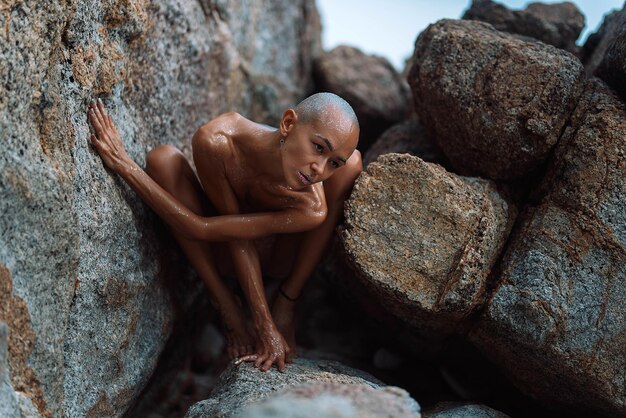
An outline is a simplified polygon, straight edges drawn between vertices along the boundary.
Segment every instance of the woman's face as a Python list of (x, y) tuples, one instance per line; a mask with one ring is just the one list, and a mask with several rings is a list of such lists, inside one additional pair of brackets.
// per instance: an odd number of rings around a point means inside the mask
[(341, 168), (352, 154), (358, 141), (358, 128), (346, 117), (341, 112), (330, 109), (320, 120), (316, 119), (306, 123), (298, 122), (296, 113), (291, 110), (285, 112), (280, 128), (285, 140), (281, 147), (283, 171), (287, 184), (294, 189), (301, 189), (318, 182), (324, 181)]

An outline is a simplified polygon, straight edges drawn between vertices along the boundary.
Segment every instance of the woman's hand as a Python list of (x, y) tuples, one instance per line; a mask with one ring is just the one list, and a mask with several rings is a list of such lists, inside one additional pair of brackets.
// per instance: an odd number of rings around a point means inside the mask
[(288, 299), (283, 296), (280, 291), (276, 291), (273, 302), (271, 306), (271, 313), (277, 328), (291, 349), (291, 350), (286, 358), (286, 363), (291, 363), (294, 356), (297, 356), (295, 336), (295, 331), (294, 318), (296, 302)]
[(275, 362), (280, 372), (285, 372), (285, 362), (286, 358), (290, 358), (291, 349), (273, 323), (271, 323), (257, 330), (257, 345), (255, 354), (243, 356), (238, 359), (234, 364), (238, 364), (243, 361), (250, 362), (255, 361), (254, 367), (260, 367), (260, 371), (267, 371)]
[(132, 161), (126, 151), (118, 131), (110, 115), (108, 115), (100, 99), (97, 101), (92, 101), (88, 111), (88, 118), (92, 125), (95, 131), (95, 135), (90, 135), (90, 142), (98, 152), (105, 165), (116, 172), (125, 162)]

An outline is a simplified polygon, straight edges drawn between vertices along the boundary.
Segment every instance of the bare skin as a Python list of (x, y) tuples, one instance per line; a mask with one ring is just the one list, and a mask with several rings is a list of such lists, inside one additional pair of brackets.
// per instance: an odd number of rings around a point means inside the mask
[[(358, 138), (358, 128), (337, 108), (330, 106), (308, 123), (300, 122), (294, 108), (285, 112), (277, 129), (253, 122), (235, 113), (224, 114), (202, 126), (193, 136), (192, 147), (197, 176), (181, 152), (172, 146), (162, 145), (148, 153), (146, 171), (142, 170), (126, 153), (117, 128), (101, 102), (94, 102), (87, 113), (95, 132), (89, 139), (106, 166), (121, 176), (166, 223), (191, 263), (207, 286), (212, 303), (220, 314), (225, 330), (229, 356), (240, 361), (250, 361), (265, 372), (275, 363), (281, 372), (292, 359), (295, 347), (293, 319), (296, 299), (325, 251), (343, 212), (343, 204), (362, 168), (360, 153), (355, 149)], [(251, 312), (252, 328), (248, 327), (241, 303), (222, 280), (222, 273), (234, 270)], [(287, 277), (269, 305), (263, 288), (262, 271), (273, 277), (282, 270)], [(264, 251), (257, 244), (261, 238), (276, 237), (272, 251)]]

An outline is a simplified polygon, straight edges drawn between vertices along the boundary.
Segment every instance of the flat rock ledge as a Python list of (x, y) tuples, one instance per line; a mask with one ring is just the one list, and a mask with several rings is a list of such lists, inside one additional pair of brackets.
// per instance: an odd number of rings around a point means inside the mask
[(493, 182), (483, 179), (463, 177), (446, 171), (441, 167), (408, 154), (391, 154), (380, 156), (359, 178), (345, 207), (345, 223), (340, 235), (348, 265), (355, 271), (358, 282), (387, 310), (410, 326), (440, 334), (452, 333), (464, 326), (464, 321), (481, 303), (489, 274), (507, 239), (516, 215), (516, 209), (499, 194)]
[(497, 31), (493, 26), (482, 22), (443, 19), (428, 27), (417, 39), (408, 80), (413, 93), (415, 108), (423, 125), (430, 137), (435, 139), (458, 173), (465, 175), (479, 175), (493, 179), (514, 179), (530, 174), (544, 161), (556, 143), (581, 93), (584, 80), (584, 68), (577, 58), (563, 50), (538, 42), (524, 42), (509, 34)]
[(193, 405), (187, 413), (185, 418), (222, 418), (231, 417), (262, 418), (279, 417), (318, 418), (397, 417), (420, 418), (420, 406), (405, 390), (395, 387), (387, 386), (369, 374), (343, 365), (334, 361), (298, 358), (288, 366), (284, 374), (273, 368), (264, 373), (247, 363), (236, 366), (232, 363), (222, 374), (211, 398)]

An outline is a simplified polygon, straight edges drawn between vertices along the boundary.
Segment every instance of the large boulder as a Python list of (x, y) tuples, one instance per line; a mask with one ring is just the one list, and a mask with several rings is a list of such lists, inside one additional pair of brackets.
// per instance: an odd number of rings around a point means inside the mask
[(565, 2), (553, 4), (546, 4), (538, 2), (531, 3), (523, 10), (513, 11), (501, 4), (490, 0), (473, 0), (471, 5), (461, 18), (481, 21), (489, 23), (499, 30), (534, 38), (543, 42), (576, 54), (580, 48), (576, 45), (576, 41), (585, 25), (585, 17), (573, 2)]
[(381, 57), (368, 55), (356, 48), (348, 46), (339, 46), (323, 54), (314, 61), (314, 77), (317, 90), (333, 92), (348, 101), (356, 112), (361, 127), (359, 149), (366, 150), (377, 137), (386, 129), (392, 125), (404, 120), (408, 116), (410, 99), (408, 86), (405, 81), (385, 58)]
[(288, 365), (286, 372), (282, 373), (273, 368), (264, 373), (247, 363), (237, 366), (232, 363), (222, 374), (219, 381), (210, 398), (192, 406), (186, 415), (187, 418), (218, 417), (308, 417), (337, 417), (348, 418), (365, 416), (369, 413), (373, 416), (387, 417), (420, 418), (419, 405), (403, 389), (386, 386), (368, 374), (333, 361), (296, 358), (293, 363)]
[(221, 112), (235, 110), (268, 123), (280, 115), (280, 109), (298, 102), (311, 87), (312, 57), (319, 51), (319, 25), (313, 0), (279, 1), (271, 9), (258, 2), (185, 2), (161, 1), (13, 2), (0, 13), (0, 133), (3, 145), (0, 167), (0, 285), (11, 292), (7, 297), (20, 309), (3, 311), (0, 319), (9, 324), (9, 382), (13, 389), (27, 396), (43, 416), (119, 416), (133, 400), (152, 371), (171, 329), (173, 310), (165, 278), (174, 277), (178, 295), (194, 294), (201, 284), (191, 279), (189, 270), (167, 262), (163, 254), (172, 248), (154, 231), (155, 217), (118, 177), (105, 170), (100, 159), (87, 145), (86, 105), (92, 98), (101, 97), (117, 122), (130, 155), (143, 165), (146, 152), (160, 143), (170, 142), (188, 152), (191, 136), (198, 127)]
[(492, 182), (483, 179), (463, 177), (447, 172), (441, 167), (406, 154), (386, 154), (371, 164), (356, 182), (350, 198), (346, 203), (344, 225), (340, 235), (349, 266), (355, 271), (358, 281), (376, 300), (379, 305), (412, 327), (434, 334), (449, 334), (464, 328), (468, 317), (480, 306), (490, 271), (506, 241), (517, 211), (503, 199)]
[(477, 174), (496, 179), (511, 179), (529, 174), (544, 160), (557, 142), (563, 128), (572, 111), (581, 92), (584, 79), (583, 67), (575, 57), (564, 51), (542, 43), (526, 42), (496, 30), (490, 25), (482, 22), (463, 20), (441, 20), (427, 28), (417, 39), (409, 79), (417, 111), (428, 134), (437, 141), (454, 167), (463, 174)]
[(626, 166), (626, 107), (601, 81), (595, 80), (588, 83), (584, 94), (555, 152), (554, 161), (538, 193), (542, 198), (538, 205), (527, 210), (503, 260), (501, 274), (488, 308), (478, 326), (471, 334), (472, 340), (495, 362), (507, 371), (513, 382), (526, 392), (546, 402), (569, 405), (572, 409), (594, 415), (623, 416), (626, 412), (626, 309), (623, 299), (626, 294)]

